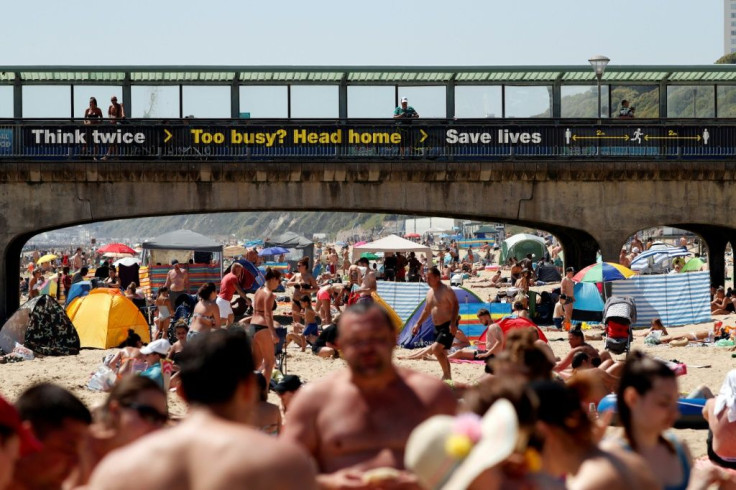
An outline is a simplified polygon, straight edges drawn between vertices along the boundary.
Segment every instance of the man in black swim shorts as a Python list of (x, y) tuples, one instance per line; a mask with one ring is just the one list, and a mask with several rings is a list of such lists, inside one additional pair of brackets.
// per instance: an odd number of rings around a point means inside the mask
[(442, 368), (443, 374), (442, 380), (451, 379), (450, 363), (446, 352), (451, 346), (458, 327), (457, 322), (459, 310), (459, 304), (453, 290), (441, 282), (441, 274), (437, 267), (432, 267), (427, 274), (427, 282), (431, 289), (427, 293), (425, 307), (419, 319), (412, 329), (412, 335), (416, 335), (424, 321), (431, 315), (432, 321), (435, 326), (434, 330), (435, 340), (431, 347), (430, 353), (436, 357)]

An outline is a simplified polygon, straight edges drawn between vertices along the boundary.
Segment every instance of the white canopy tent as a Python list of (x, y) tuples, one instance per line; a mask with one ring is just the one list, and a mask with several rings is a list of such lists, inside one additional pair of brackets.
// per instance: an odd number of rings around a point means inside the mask
[(425, 253), (430, 264), (432, 261), (432, 253), (431, 248), (405, 239), (395, 235), (390, 235), (375, 241), (352, 248), (353, 262), (358, 260), (361, 254), (367, 252), (398, 252), (407, 253), (412, 252)]

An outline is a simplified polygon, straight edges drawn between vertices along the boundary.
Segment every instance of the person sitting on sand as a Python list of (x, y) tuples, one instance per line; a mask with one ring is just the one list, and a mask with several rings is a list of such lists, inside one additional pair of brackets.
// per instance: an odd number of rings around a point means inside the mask
[(113, 451), (129, 444), (146, 435), (162, 428), (169, 420), (166, 395), (158, 384), (146, 377), (129, 375), (117, 382), (110, 392), (104, 404), (94, 415), (94, 422), (90, 427), (90, 434), (84, 446), (84, 451), (77, 477), (76, 485), (85, 485), (94, 469), (104, 457)]
[(251, 416), (251, 425), (261, 432), (271, 436), (278, 436), (281, 431), (282, 423), (281, 411), (278, 406), (272, 403), (268, 402), (268, 393), (269, 389), (264, 376), (260, 373), (256, 373), (256, 378), (258, 386), (258, 400), (253, 408)]
[[(665, 327), (659, 318), (653, 318), (650, 323), (650, 329), (645, 332), (637, 333), (635, 334), (636, 336), (647, 337), (653, 334), (659, 336), (665, 336), (669, 335)], [(654, 334), (654, 332), (662, 332), (658, 334)]]
[[(323, 328), (322, 331), (312, 343), (312, 353), (322, 358), (339, 358), (339, 353), (336, 343), (337, 331), (337, 323), (334, 323)], [(335, 317), (334, 321), (337, 322), (339, 317)]]
[[(573, 358), (571, 365), (572, 372), (568, 379), (569, 384), (578, 377), (581, 373), (593, 370), (597, 378), (596, 382), (601, 384), (605, 389), (605, 394), (614, 393), (618, 387), (620, 379), (621, 372), (623, 368), (623, 363), (610, 360), (605, 361), (598, 366), (593, 366), (589, 355), (585, 352), (578, 352)], [(561, 373), (564, 378), (564, 373)]]
[(168, 361), (164, 361), (169, 352), (171, 345), (167, 339), (157, 339), (140, 349), (140, 353), (143, 355), (147, 365), (146, 369), (140, 373), (141, 376), (146, 377), (156, 382), (163, 389), (168, 390), (168, 384), (171, 372), (170, 369), (171, 365)]
[(106, 364), (116, 373), (119, 378), (127, 374), (145, 369), (145, 363), (143, 355), (140, 352), (141, 347), (143, 347), (142, 339), (133, 329), (129, 329), (127, 338), (118, 346), (119, 350)]
[(255, 384), (254, 364), (248, 339), (242, 328), (217, 331), (193, 339), (183, 351), (181, 363), (182, 393), (189, 405), (187, 417), (174, 428), (152, 434), (111, 454), (103, 460), (91, 477), (89, 487), (98, 490), (129, 490), (132, 484), (141, 489), (172, 489), (185, 490), (206, 488), (210, 490), (245, 488), (252, 490), (265, 490), (278, 488), (316, 490), (315, 471), (304, 451), (294, 445), (265, 435), (248, 426), (257, 388)]
[(583, 352), (587, 353), (591, 360), (592, 365), (598, 367), (604, 360), (611, 360), (610, 353), (604, 350), (599, 351), (589, 344), (585, 342), (584, 335), (581, 329), (571, 329), (568, 333), (568, 341), (571, 348), (570, 352), (561, 360), (557, 363), (554, 369), (557, 372), (563, 371), (570, 366), (573, 358), (578, 352)]
[(278, 382), (274, 386), (272, 382), (272, 389), (279, 397), (281, 404), (281, 412), (285, 418), (286, 416), (290, 405), (294, 397), (303, 384), (298, 375), (286, 375)]
[(712, 315), (727, 315), (735, 312), (734, 302), (733, 304), (730, 297), (727, 297), (723, 286), (719, 286), (716, 291), (715, 297), (711, 303), (711, 311)]
[(446, 384), (433, 377), (396, 366), (392, 362), (392, 353), (396, 343), (396, 333), (387, 312), (376, 304), (357, 304), (347, 308), (339, 320), (337, 341), (348, 368), (301, 388), (290, 405), (283, 438), (292, 444), (306, 448), (315, 460), (319, 472), (318, 481), (321, 488), (370, 488), (363, 479), (366, 472), (378, 468), (394, 468), (392, 475), (377, 488), (417, 488), (417, 477), (404, 470), (404, 453), (408, 437), (415, 427), (433, 415), (455, 414), (457, 402)]
[(477, 312), (477, 319), (487, 328), (485, 333), (486, 337), (484, 348), (466, 348), (455, 351), (448, 356), (449, 359), (470, 360), (485, 360), (492, 357), (503, 349), (504, 334), (499, 324), (493, 323), (490, 312), (487, 309), (483, 308)]
[(174, 326), (175, 334), (177, 340), (171, 347), (167, 355), (167, 359), (171, 360), (175, 366), (177, 366), (182, 352), (187, 343), (188, 326), (185, 319), (179, 319)]
[(284, 348), (287, 348), (290, 342), (294, 341), (301, 347), (301, 351), (305, 352), (307, 344), (312, 344), (317, 340), (319, 332), (319, 326), (316, 320), (316, 312), (312, 307), (311, 296), (305, 295), (299, 300), (301, 307), (301, 315), (304, 319), (305, 325), (298, 323), (294, 323), (292, 332), (288, 333), (286, 337)]
[[(467, 337), (462, 330), (458, 329), (453, 340), (453, 343), (450, 349), (448, 359), (454, 353), (471, 346), (471, 342)], [(405, 360), (435, 360), (432, 356), (432, 345), (416, 350), (411, 354), (407, 356), (397, 356), (398, 359)], [(460, 322), (460, 317), (458, 317), (458, 325)]]

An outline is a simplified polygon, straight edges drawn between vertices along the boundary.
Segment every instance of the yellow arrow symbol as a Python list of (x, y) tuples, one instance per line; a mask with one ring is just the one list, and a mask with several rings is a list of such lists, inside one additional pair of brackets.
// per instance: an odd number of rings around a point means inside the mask
[(573, 135), (572, 138), (575, 142), (576, 141), (580, 139), (620, 139), (625, 140), (625, 141), (629, 139), (629, 135), (617, 136), (581, 136)]
[(166, 136), (164, 140), (164, 143), (166, 143), (172, 139), (173, 135), (169, 130), (165, 129), (164, 130)]
[(699, 135), (691, 137), (675, 136), (653, 136), (645, 135), (644, 139), (646, 141), (660, 139), (673, 139), (694, 140), (699, 141), (701, 140), (701, 136)]
[(423, 130), (421, 129), (419, 130), (421, 135), (420, 143), (424, 142), (428, 137), (428, 134)]

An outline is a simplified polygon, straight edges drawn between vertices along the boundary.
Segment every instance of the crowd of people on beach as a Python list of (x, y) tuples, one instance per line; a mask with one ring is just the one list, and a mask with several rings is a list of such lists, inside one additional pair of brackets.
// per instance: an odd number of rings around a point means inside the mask
[[(189, 319), (174, 321), (177, 299), (189, 289), (187, 270), (174, 262), (153, 303), (157, 312), (148, 345), (132, 329), (118, 351), (104, 360), (116, 377), (101, 407), (88, 407), (65, 388), (46, 382), (29, 387), (12, 403), (0, 397), (0, 489), (71, 488), (112, 489), (142, 488), (447, 489), (599, 489), (675, 489), (736, 488), (736, 369), (729, 372), (719, 389), (699, 388), (687, 396), (708, 399), (702, 412), (709, 428), (707, 456), (694, 461), (687, 445), (670, 431), (678, 418), (679, 385), (672, 366), (637, 350), (620, 360), (590, 344), (582, 330), (568, 327), (573, 298), (570, 268), (563, 277), (555, 332), (566, 326), (570, 352), (557, 358), (535, 324), (504, 331), (485, 307), (477, 311), (478, 321), (486, 328), (484, 344), (473, 346), (459, 328), (459, 302), (447, 283), (457, 273), (474, 274), (495, 260), (489, 244), (461, 255), (455, 242), (439, 248), (440, 268), (432, 265), (435, 257), (385, 256), (380, 269), (363, 257), (353, 263), (340, 250), (325, 248), (325, 272), (315, 277), (310, 258), (304, 257), (287, 280), (278, 269), (266, 269), (263, 285), (252, 295), (241, 289), (242, 267), (235, 262), (218, 284), (206, 283), (199, 288)], [(434, 342), (406, 358), (436, 360), (442, 368), (442, 380), (395, 363), (396, 325), (375, 299), (378, 280), (424, 280), (429, 287), (421, 317), (408, 327), (414, 331), (429, 317), (435, 326)], [(510, 278), (489, 280), (513, 301), (513, 318), (529, 320), (527, 294), (540, 264), (557, 265), (554, 246), (549, 256), (509, 261)], [(280, 368), (276, 345), (284, 350), (292, 343), (322, 359), (342, 358), (345, 367), (309, 384)], [(480, 361), (477, 378), (471, 384), (452, 380), (452, 360)], [(618, 429), (609, 429), (614, 412), (596, 410), (601, 399), (615, 393)], [(187, 415), (174, 420), (169, 413), (169, 396), (178, 396), (187, 403)], [(647, 333), (664, 342), (676, 341), (659, 321)], [(233, 311), (238, 297), (247, 302), (244, 316)], [(282, 333), (277, 317), (290, 317), (291, 329)], [(280, 405), (268, 402), (270, 390), (278, 395)], [(282, 285), (291, 293), (285, 297), (276, 292)], [(259, 262), (251, 250), (247, 258)]]

